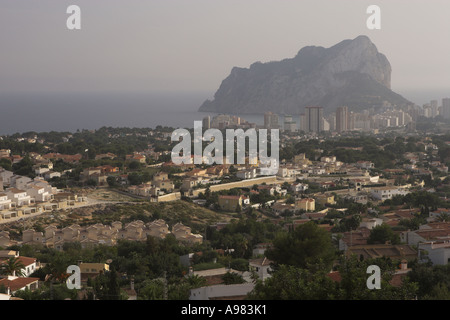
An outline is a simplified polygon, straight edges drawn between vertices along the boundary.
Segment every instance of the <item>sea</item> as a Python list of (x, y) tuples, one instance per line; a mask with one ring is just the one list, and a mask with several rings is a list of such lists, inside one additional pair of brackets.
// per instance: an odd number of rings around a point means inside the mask
[[(194, 92), (116, 92), (76, 93), (72, 92), (64, 93), (39, 92), (35, 93), (0, 93), (0, 135), (11, 135), (16, 133), (57, 131), (62, 132), (74, 132), (85, 129), (92, 130), (107, 127), (154, 128), (159, 125), (175, 128), (192, 128), (195, 121), (200, 121), (207, 115), (214, 116), (214, 113), (197, 112), (200, 106), (206, 99), (212, 99), (213, 92)], [(416, 90), (408, 92), (398, 92), (415, 104), (421, 105), (435, 99), (439, 101), (443, 98), (450, 96), (450, 89), (446, 92), (441, 90), (422, 92)], [(264, 121), (262, 114), (238, 114), (243, 120), (261, 125)]]

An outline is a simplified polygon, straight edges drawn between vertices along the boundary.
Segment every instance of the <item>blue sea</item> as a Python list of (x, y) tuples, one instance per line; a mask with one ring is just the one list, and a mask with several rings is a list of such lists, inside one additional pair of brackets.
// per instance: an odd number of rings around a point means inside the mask
[[(154, 128), (159, 125), (177, 128), (192, 128), (195, 120), (202, 120), (205, 116), (215, 114), (198, 112), (200, 105), (207, 99), (212, 99), (213, 92), (164, 93), (160, 92), (142, 93), (104, 93), (6, 93), (0, 94), (0, 135), (10, 135), (16, 133), (62, 131), (74, 132), (85, 129), (97, 129), (104, 126), (119, 127)], [(404, 97), (420, 105), (434, 99), (441, 101), (442, 98), (450, 96), (450, 89), (447, 95), (443, 92), (400, 92)], [(240, 115), (245, 120), (261, 125), (263, 124), (263, 115), (247, 115)]]
[(154, 128), (159, 125), (174, 127), (193, 127), (194, 120), (201, 120), (206, 115), (197, 111), (200, 105), (209, 97), (210, 93), (63, 93), (28, 93), (24, 94), (0, 94), (0, 135), (7, 135), (32, 131), (37, 132), (64, 131), (74, 132), (85, 129), (97, 129), (105, 126), (122, 127)]

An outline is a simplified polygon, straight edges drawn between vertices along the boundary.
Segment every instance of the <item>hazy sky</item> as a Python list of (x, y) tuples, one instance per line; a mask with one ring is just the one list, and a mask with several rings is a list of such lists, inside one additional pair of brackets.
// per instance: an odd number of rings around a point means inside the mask
[[(303, 46), (312, 45), (329, 47), (345, 39), (351, 39), (362, 34), (368, 35), (381, 52), (387, 56), (392, 66), (392, 90), (439, 89), (450, 89), (450, 0), (386, 0), (382, 1), (348, 0), (109, 0), (0, 0), (0, 92), (23, 91), (201, 91), (214, 93), (233, 66), (246, 67), (256, 61), (264, 62), (294, 57)], [(66, 28), (67, 8), (71, 3), (81, 7), (82, 30), (70, 31)], [(375, 4), (381, 7), (381, 30), (367, 30), (367, 6)]]

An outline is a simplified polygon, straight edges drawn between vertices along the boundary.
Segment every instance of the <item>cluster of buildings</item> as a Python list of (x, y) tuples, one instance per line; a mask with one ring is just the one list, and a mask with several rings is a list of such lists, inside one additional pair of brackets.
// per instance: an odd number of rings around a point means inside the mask
[(190, 227), (186, 226), (181, 223), (178, 223), (172, 226), (171, 231), (164, 220), (160, 219), (145, 224), (142, 220), (133, 221), (124, 225), (117, 220), (109, 225), (105, 225), (100, 223), (88, 226), (82, 227), (76, 224), (60, 229), (53, 225), (47, 226), (42, 233), (33, 229), (23, 230), (22, 244), (38, 244), (59, 250), (63, 250), (64, 244), (69, 243), (79, 242), (83, 248), (99, 245), (106, 245), (111, 246), (116, 244), (118, 240), (144, 241), (150, 236), (163, 239), (169, 234), (173, 234), (177, 240), (187, 244), (200, 243), (203, 241), (203, 236), (198, 234), (193, 234)]
[[(218, 179), (229, 173), (229, 166), (225, 165), (218, 165), (210, 167), (204, 169), (200, 168), (195, 168), (195, 164), (176, 166), (183, 169), (182, 173), (173, 174), (182, 180), (179, 190), (175, 190), (175, 184), (169, 177), (168, 173), (161, 171), (153, 175), (152, 180), (143, 184), (134, 186), (130, 186), (126, 189), (132, 194), (144, 197), (150, 197), (151, 200), (156, 202), (160, 200), (164, 195), (168, 195), (175, 192), (177, 194), (181, 197), (181, 193), (189, 194), (194, 189), (203, 185), (210, 184), (216, 184), (222, 181)], [(170, 166), (175, 165), (171, 163), (164, 164)]]
[(96, 185), (102, 186), (107, 184), (107, 178), (112, 174), (117, 173), (119, 172), (119, 168), (108, 165), (103, 165), (105, 166), (93, 167), (92, 167), (84, 169), (80, 175), (80, 181), (85, 183), (91, 180), (95, 181)]
[(161, 171), (155, 174), (154, 174), (151, 181), (138, 185), (132, 185), (127, 188), (128, 192), (132, 194), (144, 197), (149, 197), (155, 201), (157, 201), (158, 197), (164, 195), (164, 194), (173, 192), (175, 188), (173, 181), (169, 179), (168, 173)]
[(15, 270), (11, 274), (1, 275), (0, 278), (0, 287), (4, 289), (4, 293), (0, 291), (0, 300), (13, 300), (12, 295), (18, 291), (27, 289), (33, 291), (38, 288), (40, 279), (36, 277), (30, 277), (35, 271), (39, 269), (40, 265), (36, 258), (20, 256), (18, 251), (10, 250), (0, 250), (0, 268), (7, 263), (9, 259), (13, 259), (22, 264), (22, 268), (18, 274)]
[(434, 118), (440, 115), (445, 119), (450, 119), (450, 98), (444, 98), (442, 99), (442, 103), (439, 107), (438, 102), (439, 104), (438, 100), (431, 100), (430, 103), (427, 103), (423, 105), (420, 115), (422, 115), (425, 117), (430, 118)]
[[(420, 263), (430, 261), (435, 265), (447, 265), (450, 261), (450, 222), (439, 222), (431, 214), (428, 223), (420, 226), (418, 230), (397, 231), (402, 244), (396, 245), (368, 245), (367, 241), (369, 237), (371, 229), (384, 223), (392, 227), (397, 226), (401, 220), (409, 220), (414, 218), (415, 209), (397, 209), (393, 211), (379, 216), (379, 218), (365, 218), (357, 229), (351, 232), (345, 232), (339, 240), (339, 249), (353, 254), (362, 255), (366, 258), (375, 258), (383, 256), (390, 256), (393, 258), (404, 258), (409, 261), (417, 259)], [(382, 250), (390, 249), (390, 255)], [(436, 211), (441, 212), (443, 208)]]
[(24, 176), (16, 175), (12, 172), (4, 169), (0, 167), (0, 222), (8, 221), (13, 218), (24, 217), (43, 212), (72, 206), (78, 201), (82, 201), (83, 197), (79, 198), (74, 194), (70, 193), (59, 192), (57, 188), (53, 187), (46, 181), (37, 177), (33, 179)]
[(204, 129), (217, 128), (215, 129), (238, 128), (247, 129), (256, 127), (256, 123), (251, 123), (245, 120), (238, 116), (225, 114), (221, 114), (213, 117), (209, 116), (204, 117), (202, 121), (202, 128)]
[(387, 106), (376, 113), (370, 110), (366, 110), (360, 113), (351, 111), (347, 106), (338, 107), (335, 112), (325, 116), (323, 107), (317, 106), (307, 106), (295, 121), (292, 115), (284, 115), (282, 122), (278, 115), (271, 112), (264, 113), (264, 128), (269, 129), (282, 129), (286, 132), (294, 132), (303, 131), (306, 133), (319, 133), (323, 131), (328, 131), (340, 133), (350, 131), (375, 131), (381, 129), (397, 127), (407, 127), (412, 124), (420, 113), (417, 108), (411, 107), (406, 111)]

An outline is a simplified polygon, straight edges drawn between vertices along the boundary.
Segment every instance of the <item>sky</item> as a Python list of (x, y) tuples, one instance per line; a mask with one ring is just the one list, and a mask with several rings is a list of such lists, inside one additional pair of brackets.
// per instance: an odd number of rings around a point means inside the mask
[[(380, 52), (386, 55), (392, 66), (392, 87), (393, 91), (436, 90), (448, 90), (450, 96), (450, 26), (449, 22), (450, 0), (386, 0), (380, 1), (350, 0), (92, 0), (0, 0), (0, 92), (90, 92), (127, 91), (186, 92), (197, 91), (214, 93), (234, 66), (248, 67), (255, 61), (265, 62), (294, 57), (302, 47), (310, 45), (329, 47), (345, 39), (351, 39), (363, 34), (368, 36), (375, 44)], [(81, 30), (67, 30), (66, 21), (70, 15), (65, 12), (72, 3), (81, 7)], [(381, 30), (369, 30), (365, 24), (369, 16), (365, 11), (369, 5), (378, 5), (381, 10)]]

